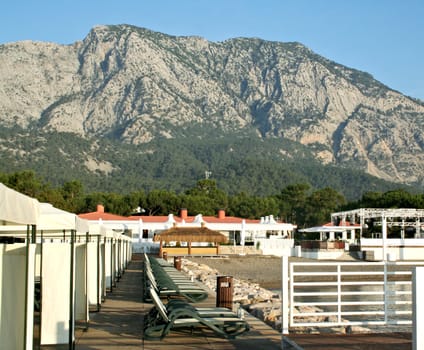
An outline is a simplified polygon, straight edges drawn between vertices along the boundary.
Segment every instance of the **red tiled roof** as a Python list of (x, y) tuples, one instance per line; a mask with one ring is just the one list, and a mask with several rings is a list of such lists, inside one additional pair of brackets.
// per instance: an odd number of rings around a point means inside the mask
[(224, 218), (220, 218), (212, 216), (205, 216), (207, 217), (203, 217), (203, 220), (208, 223), (240, 223), (240, 225), (244, 219), (246, 223), (258, 223), (261, 221), (257, 220), (254, 220), (238, 218), (238, 217), (227, 216)]
[(338, 224), (340, 225), (335, 225), (331, 222), (324, 224), (323, 226), (327, 227), (331, 227), (346, 226), (358, 227), (361, 225), (356, 223), (352, 224), (348, 221), (342, 221)]
[[(104, 207), (98, 204), (97, 211), (88, 213), (80, 214), (78, 216), (84, 219), (91, 220), (97, 220), (101, 219), (106, 221), (108, 220), (112, 221), (121, 220), (130, 220), (137, 221), (141, 219), (143, 222), (150, 223), (164, 223), (169, 220), (169, 216), (163, 216), (135, 215), (127, 217), (122, 216), (108, 213), (104, 213)], [(225, 212), (221, 211), (218, 216), (203, 216), (202, 218), (204, 222), (208, 223), (237, 224), (241, 224), (244, 219), (246, 224), (255, 224), (260, 223), (260, 220), (256, 220), (246, 219), (230, 216), (225, 216)], [(185, 223), (193, 223), (196, 218), (195, 216), (187, 216), (186, 212), (184, 212), (184, 218), (174, 215), (173, 218), (175, 222), (180, 223), (184, 220)]]
[(168, 216), (144, 216), (139, 215), (135, 216), (131, 216), (126, 219), (128, 220), (132, 220), (137, 221), (141, 219), (144, 222), (167, 222), (168, 220)]
[[(203, 216), (202, 219), (207, 223), (239, 223), (241, 224), (244, 219), (246, 223), (259, 223), (261, 220), (254, 220), (238, 218), (238, 217), (227, 216), (224, 218), (220, 218), (213, 216)], [(129, 220), (137, 220), (141, 219), (142, 221), (147, 223), (156, 222), (160, 223), (163, 222), (167, 222), (169, 218), (168, 216), (131, 216), (126, 219)], [(195, 220), (195, 216), (189, 216), (184, 219), (185, 223), (191, 223)], [(181, 223), (183, 220), (180, 216), (173, 216), (173, 218), (177, 223)]]
[(95, 211), (97, 212), (93, 212), (81, 214), (77, 215), (81, 218), (88, 220), (97, 220), (101, 219), (105, 221), (112, 221), (123, 220), (128, 221), (128, 218), (123, 216), (108, 213)]

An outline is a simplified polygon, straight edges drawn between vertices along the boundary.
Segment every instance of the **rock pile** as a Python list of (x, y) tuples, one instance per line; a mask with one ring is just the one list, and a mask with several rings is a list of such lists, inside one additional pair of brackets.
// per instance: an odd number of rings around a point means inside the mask
[[(233, 278), (234, 291), (233, 296), (233, 302), (240, 305), (252, 315), (277, 328), (281, 328), (281, 300), (279, 295), (261, 287), (256, 283)], [(216, 293), (217, 276), (222, 275), (219, 271), (204, 264), (196, 263), (186, 259), (182, 259), (182, 267), (183, 271), (193, 278), (201, 282), (211, 290)]]

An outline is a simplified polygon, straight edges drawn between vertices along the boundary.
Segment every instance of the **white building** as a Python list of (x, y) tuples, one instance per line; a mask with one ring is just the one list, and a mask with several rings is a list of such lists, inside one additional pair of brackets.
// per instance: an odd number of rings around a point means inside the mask
[(283, 249), (292, 249), (294, 242), (291, 235), (297, 226), (287, 223), (278, 222), (271, 214), (258, 220), (245, 219), (231, 216), (227, 216), (224, 210), (218, 210), (217, 216), (204, 216), (201, 214), (194, 216), (189, 216), (187, 209), (181, 209), (179, 216), (171, 214), (164, 216), (134, 215), (126, 217), (105, 213), (103, 205), (98, 205), (95, 212), (78, 215), (88, 221), (92, 231), (99, 225), (112, 230), (126, 232), (132, 238), (133, 246), (133, 252), (155, 252), (159, 250), (159, 243), (153, 241), (154, 235), (175, 226), (198, 227), (203, 225), (212, 230), (218, 231), (226, 235), (233, 246), (246, 246), (248, 245), (260, 248), (263, 254), (273, 254), (282, 255)]

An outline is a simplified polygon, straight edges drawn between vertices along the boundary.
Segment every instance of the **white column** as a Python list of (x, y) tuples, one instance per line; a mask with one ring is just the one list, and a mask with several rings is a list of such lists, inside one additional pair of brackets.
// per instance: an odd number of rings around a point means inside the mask
[(402, 219), (401, 234), (401, 240), (404, 240), (405, 238), (405, 219)]
[(352, 243), (356, 243), (355, 240), (355, 231), (354, 229), (350, 231), (351, 235), (350, 233), (350, 239)]
[(387, 221), (385, 216), (383, 213), (382, 220), (382, 252), (383, 256), (382, 260), (385, 261), (387, 260)]
[(140, 243), (142, 242), (143, 234), (143, 223), (142, 219), (139, 219), (138, 224), (138, 228), (139, 238), (138, 242)]
[(412, 336), (413, 346), (413, 350), (424, 349), (424, 334), (422, 330), (424, 329), (424, 298), (422, 298), (422, 292), (424, 289), (424, 267), (413, 267), (412, 286), (412, 305), (413, 317), (412, 319), (413, 323)]

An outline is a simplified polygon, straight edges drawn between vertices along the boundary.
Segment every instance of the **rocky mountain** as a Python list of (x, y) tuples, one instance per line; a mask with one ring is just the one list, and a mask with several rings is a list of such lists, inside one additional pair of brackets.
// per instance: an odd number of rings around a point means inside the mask
[[(177, 37), (127, 25), (94, 27), (83, 41), (68, 45), (40, 42), (19, 42), (0, 45), (0, 114), (1, 126), (13, 130), (20, 129), (72, 133), (84, 139), (106, 138), (129, 145), (144, 146), (158, 140), (208, 138), (235, 133), (260, 140), (281, 140), (281, 160), (298, 156), (284, 147), (287, 141), (304, 146), (321, 163), (349, 169), (361, 170), (380, 179), (406, 184), (424, 185), (424, 102), (401, 94), (375, 80), (370, 74), (343, 66), (318, 55), (299, 43), (270, 42), (254, 38), (238, 38), (220, 42), (211, 42), (198, 37)], [(95, 146), (91, 154), (85, 154), (83, 163), (90, 170), (97, 163)], [(15, 147), (0, 143), (0, 151), (4, 154), (16, 151)], [(114, 164), (102, 164), (112, 171)]]

